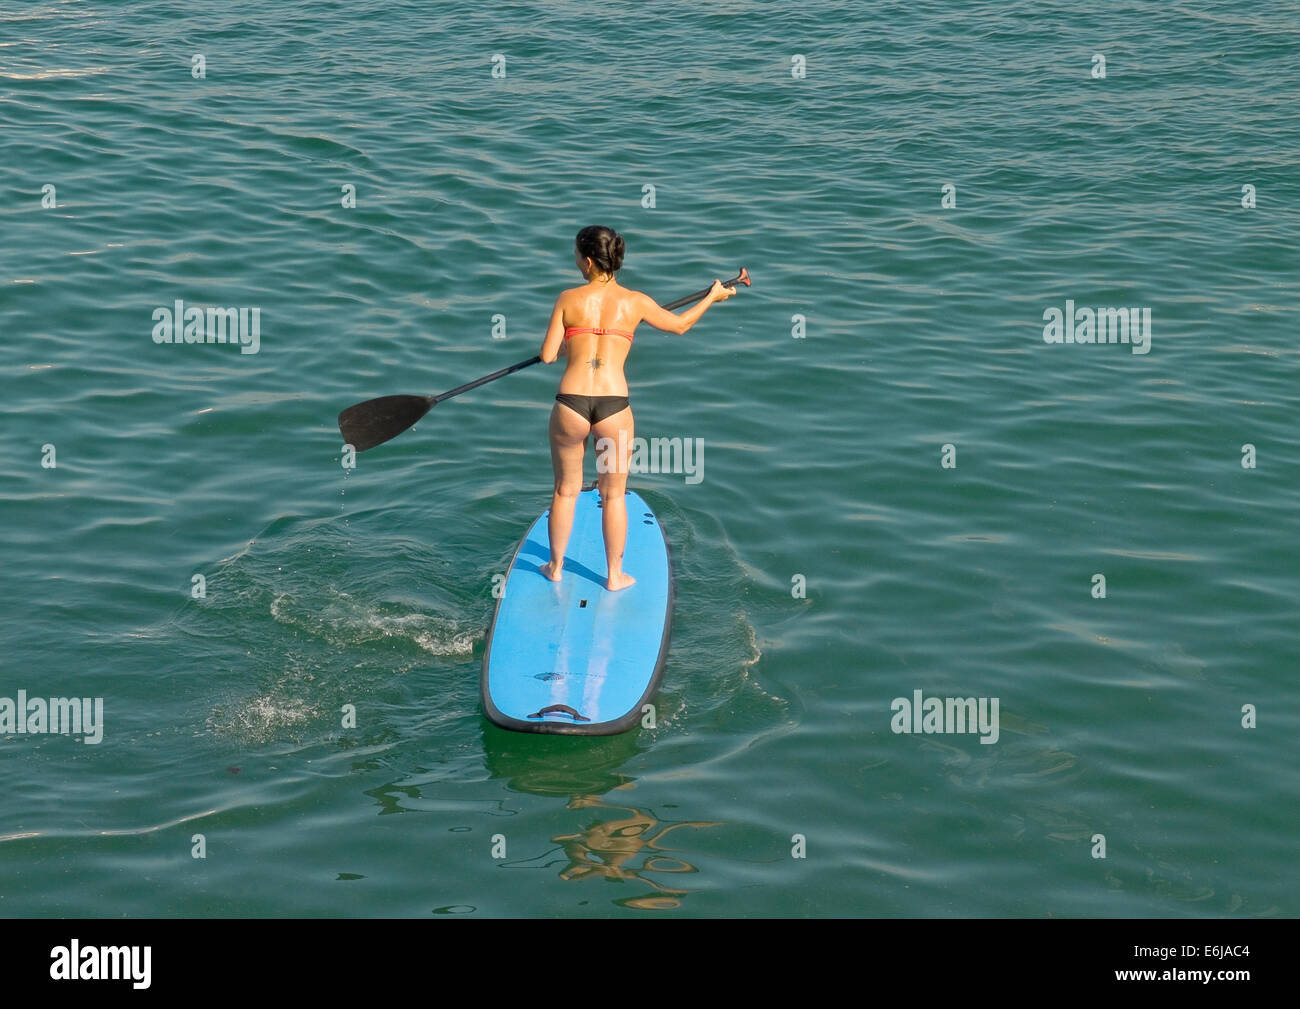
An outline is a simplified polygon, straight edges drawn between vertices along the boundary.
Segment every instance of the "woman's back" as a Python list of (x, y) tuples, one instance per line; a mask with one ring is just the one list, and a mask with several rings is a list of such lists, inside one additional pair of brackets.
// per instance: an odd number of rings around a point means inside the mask
[(559, 392), (586, 395), (628, 395), (624, 365), (631, 348), (635, 329), (642, 319), (639, 293), (622, 287), (616, 281), (602, 282), (598, 281), (564, 291), (558, 300), (557, 309), (564, 327), (564, 348), (566, 367), (559, 386)]

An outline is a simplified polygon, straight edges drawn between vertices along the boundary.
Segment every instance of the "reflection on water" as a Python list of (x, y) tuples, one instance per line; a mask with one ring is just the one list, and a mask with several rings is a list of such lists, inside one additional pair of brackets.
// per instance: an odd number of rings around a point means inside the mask
[[(690, 891), (670, 883), (671, 878), (699, 870), (663, 844), (667, 835), (681, 827), (704, 828), (719, 826), (721, 822), (699, 821), (662, 822), (653, 812), (605, 801), (601, 794), (633, 788), (633, 778), (620, 769), (643, 752), (647, 734), (638, 730), (607, 737), (572, 737), (512, 732), (492, 725), (483, 719), (483, 739), (486, 762), (492, 777), (504, 780), (510, 789), (544, 797), (571, 796), (564, 806), (568, 810), (601, 810), (624, 815), (603, 816), (574, 833), (551, 837), (568, 861), (558, 873), (563, 881), (597, 880), (645, 884), (652, 891), (614, 901), (618, 906), (649, 910), (674, 909)], [(502, 863), (504, 867), (548, 869), (560, 863), (553, 848), (527, 859)], [(683, 840), (690, 834), (680, 833), (677, 838)]]
[(680, 898), (691, 891), (663, 883), (656, 876), (698, 872), (696, 867), (675, 855), (668, 854), (662, 843), (669, 833), (682, 827), (703, 828), (718, 826), (721, 822), (685, 821), (664, 824), (651, 813), (634, 807), (611, 804), (593, 795), (574, 797), (567, 805), (568, 809), (597, 809), (619, 811), (628, 814), (621, 817), (596, 821), (580, 833), (557, 836), (551, 839), (560, 844), (570, 863), (558, 875), (565, 880), (603, 879), (609, 881), (638, 881), (652, 887), (654, 892), (616, 900), (617, 905), (639, 909), (671, 909), (680, 906)]
[(494, 779), (500, 779), (512, 790), (539, 796), (564, 797), (582, 794), (601, 794), (629, 783), (631, 778), (619, 769), (643, 751), (642, 739), (645, 730), (634, 730), (612, 736), (588, 737), (513, 732), (493, 725), (482, 718), (482, 744), (488, 770)]

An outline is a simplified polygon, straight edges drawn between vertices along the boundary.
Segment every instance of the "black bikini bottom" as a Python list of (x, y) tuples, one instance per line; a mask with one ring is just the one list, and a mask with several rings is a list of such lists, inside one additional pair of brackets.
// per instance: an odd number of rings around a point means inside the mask
[(627, 396), (589, 396), (573, 394), (557, 393), (555, 400), (573, 410), (593, 425), (604, 419), (629, 407), (629, 400)]

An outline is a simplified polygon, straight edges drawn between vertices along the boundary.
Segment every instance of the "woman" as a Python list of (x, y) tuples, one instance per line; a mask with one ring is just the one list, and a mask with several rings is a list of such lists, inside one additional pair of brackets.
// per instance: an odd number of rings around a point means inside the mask
[(601, 457), (597, 468), (607, 566), (607, 589), (619, 591), (636, 580), (621, 569), (628, 525), (624, 498), (634, 427), (623, 366), (632, 346), (635, 327), (643, 321), (658, 329), (681, 335), (691, 328), (714, 302), (725, 300), (737, 293), (717, 280), (705, 298), (679, 315), (665, 310), (645, 294), (619, 286), (614, 276), (624, 260), (625, 240), (607, 227), (589, 226), (577, 233), (574, 260), (587, 283), (559, 294), (540, 353), (541, 361), (552, 364), (563, 350), (568, 359), (550, 419), (549, 432), (555, 481), (548, 526), (552, 557), (540, 570), (551, 581), (560, 581), (577, 498), (581, 490), (585, 445), (589, 434), (613, 447)]

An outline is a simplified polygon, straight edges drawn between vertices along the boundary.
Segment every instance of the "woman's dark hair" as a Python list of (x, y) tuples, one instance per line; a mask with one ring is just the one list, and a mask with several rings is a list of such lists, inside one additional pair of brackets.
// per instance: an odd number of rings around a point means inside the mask
[(580, 255), (591, 259), (596, 269), (611, 276), (622, 266), (625, 250), (624, 239), (612, 229), (602, 226), (587, 226), (577, 233), (575, 245)]

